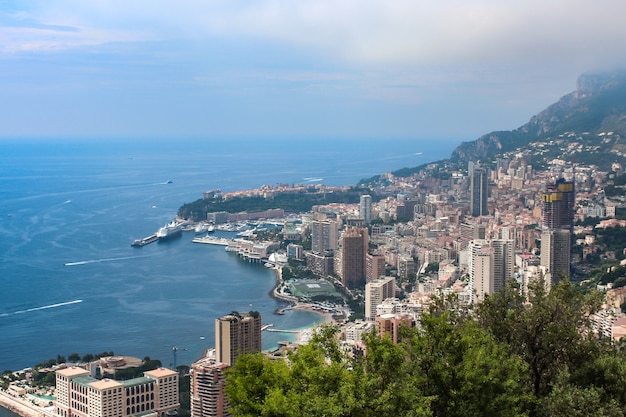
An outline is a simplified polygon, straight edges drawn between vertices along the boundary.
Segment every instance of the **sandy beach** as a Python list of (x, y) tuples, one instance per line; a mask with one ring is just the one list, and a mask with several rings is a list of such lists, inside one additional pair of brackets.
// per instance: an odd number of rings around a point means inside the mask
[(335, 323), (335, 321), (330, 313), (325, 313), (321, 312), (314, 308), (313, 304), (303, 303), (298, 303), (290, 307), (287, 307), (288, 309), (301, 310), (318, 314), (322, 316), (324, 320), (322, 324), (317, 324), (308, 328), (300, 330), (296, 332), (296, 344), (304, 344), (308, 343), (314, 332), (316, 328), (323, 324), (328, 324)]

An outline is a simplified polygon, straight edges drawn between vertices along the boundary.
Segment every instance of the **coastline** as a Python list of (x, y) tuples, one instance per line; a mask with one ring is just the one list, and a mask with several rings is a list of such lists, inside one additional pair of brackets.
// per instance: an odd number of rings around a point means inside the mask
[(42, 417), (50, 414), (43, 408), (30, 403), (28, 399), (20, 397), (15, 397), (0, 389), (0, 407), (4, 408), (22, 417)]
[(290, 295), (283, 294), (279, 290), (283, 283), (282, 274), (282, 267), (275, 266), (273, 267), (276, 277), (276, 284), (270, 294), (273, 298), (290, 303), (290, 305), (276, 310), (275, 314), (279, 314), (287, 310), (298, 310), (313, 313), (320, 315), (323, 319), (323, 323), (316, 323), (301, 329), (296, 329), (294, 332), (296, 337), (295, 344), (307, 344), (316, 328), (324, 324), (336, 323), (331, 313), (327, 313), (321, 312), (315, 308), (313, 304), (309, 303), (300, 303), (297, 298)]

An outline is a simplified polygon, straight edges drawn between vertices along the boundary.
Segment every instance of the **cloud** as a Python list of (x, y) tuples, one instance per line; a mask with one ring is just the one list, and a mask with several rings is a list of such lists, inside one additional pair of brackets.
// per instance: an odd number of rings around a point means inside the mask
[[(216, 118), (210, 126), (237, 119), (244, 107), (246, 115), (262, 124), (294, 113), (293, 131), (303, 128), (306, 117), (318, 117), (314, 127), (327, 126), (321, 113), (348, 129), (366, 129), (363, 121), (372, 119), (373, 129), (412, 132), (453, 127), (459, 131), (469, 128), (478, 134), (493, 128), (514, 128), (576, 86), (575, 78), (584, 71), (626, 67), (626, 27), (621, 21), (626, 12), (624, 0), (503, 0), (312, 0), (166, 0), (31, 0), (0, 3), (0, 32), (1, 86), (29, 109), (32, 103), (62, 101), (69, 92), (87, 101), (97, 96), (101, 102), (134, 102), (133, 110), (158, 113), (162, 107), (157, 97), (168, 97), (167, 102), (179, 104), (154, 120), (173, 120), (172, 114), (194, 113), (211, 105)], [(93, 110), (95, 115), (106, 114), (108, 109)], [(268, 113), (265, 118), (257, 117), (260, 108)], [(151, 123), (140, 123), (136, 129), (143, 129)], [(197, 126), (206, 126), (199, 115)], [(235, 123), (224, 124), (227, 131)], [(181, 125), (194, 127), (191, 121)]]
[(315, 1), (265, 0), (252, 2), (241, 0), (183, 0), (175, 2), (159, 0), (138, 0), (130, 2), (95, 0), (62, 0), (54, 2), (41, 1), (27, 11), (28, 17), (42, 25), (38, 32), (30, 28), (22, 28), (23, 40), (15, 27), (10, 33), (15, 49), (29, 49), (39, 33), (42, 47), (48, 45), (42, 38), (50, 34), (45, 26), (78, 28), (80, 35), (68, 33), (57, 35), (50, 46), (57, 47), (108, 42), (181, 39), (195, 40), (246, 37), (305, 48), (324, 58), (362, 65), (410, 65), (416, 67), (459, 64), (472, 65), (506, 62), (518, 63), (560, 60), (564, 63), (587, 65), (598, 60), (616, 61), (626, 38), (626, 27), (621, 20), (626, 13), (626, 2), (619, 0), (528, 0), (523, 2), (483, 0), (469, 2), (462, 0), (444, 0), (436, 2), (428, 0), (319, 0)]

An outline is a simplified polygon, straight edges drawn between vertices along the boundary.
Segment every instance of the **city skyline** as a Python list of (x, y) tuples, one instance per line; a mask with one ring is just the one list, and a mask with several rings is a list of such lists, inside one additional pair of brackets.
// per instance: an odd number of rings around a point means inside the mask
[(471, 140), (491, 131), (517, 128), (546, 106), (574, 89), (579, 74), (625, 67), (622, 49), (625, 30), (618, 19), (626, 10), (625, 4), (611, 0), (593, 3), (527, 2), (519, 4), (500, 4), (483, 0), (470, 5), (456, 2), (352, 2), (281, 3), (262, 1), (254, 4), (184, 1), (172, 6), (162, 2), (81, 2), (66, 0), (52, 3), (5, 1), (0, 7), (0, 85), (4, 99), (0, 109), (5, 116), (0, 138), (41, 137), (97, 138), (116, 137), (206, 137), (289, 138), (298, 137), (361, 138), (374, 137)]

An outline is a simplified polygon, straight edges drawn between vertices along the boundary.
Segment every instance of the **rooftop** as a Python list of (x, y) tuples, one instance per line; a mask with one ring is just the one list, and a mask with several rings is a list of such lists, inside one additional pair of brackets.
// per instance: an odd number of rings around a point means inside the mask
[(92, 387), (101, 390), (103, 390), (111, 388), (121, 387), (124, 385), (118, 381), (113, 380), (109, 379), (104, 379), (94, 382), (93, 382), (89, 385)]
[(177, 372), (170, 369), (161, 367), (157, 369), (149, 371), (144, 372), (145, 375), (156, 378), (171, 376), (177, 375)]
[(58, 375), (59, 374), (70, 378), (75, 376), (86, 375), (90, 373), (86, 370), (82, 368), (76, 367), (70, 367), (68, 368), (62, 369), (57, 371)]

